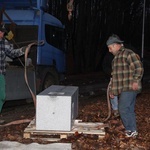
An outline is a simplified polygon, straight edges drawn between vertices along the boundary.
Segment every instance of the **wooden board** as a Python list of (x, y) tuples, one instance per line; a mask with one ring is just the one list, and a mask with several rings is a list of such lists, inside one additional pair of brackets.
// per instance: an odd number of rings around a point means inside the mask
[[(95, 123), (91, 122), (83, 122), (80, 120), (75, 120), (73, 124), (72, 129), (71, 131), (62, 131), (46, 130), (36, 130), (36, 128), (35, 119), (30, 122), (30, 123), (24, 131), (23, 137), (26, 138), (35, 139), (34, 135), (35, 136), (38, 136), (38, 138), (45, 139), (48, 141), (57, 141), (61, 139), (66, 138), (66, 140), (68, 136), (75, 134), (85, 134), (96, 135), (100, 138), (103, 138), (105, 136), (105, 132), (104, 127), (109, 127), (107, 126), (109, 125), (98, 122)], [(43, 137), (44, 136), (46, 137)]]

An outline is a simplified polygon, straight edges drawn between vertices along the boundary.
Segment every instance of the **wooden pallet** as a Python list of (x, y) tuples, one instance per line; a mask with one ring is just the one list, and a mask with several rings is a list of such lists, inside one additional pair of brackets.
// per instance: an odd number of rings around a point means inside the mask
[[(37, 137), (40, 138), (44, 140), (51, 141), (57, 141), (61, 139), (66, 138), (66, 140), (68, 136), (75, 134), (84, 134), (97, 135), (99, 139), (100, 138), (103, 138), (105, 136), (105, 132), (104, 127), (108, 127), (108, 125), (106, 124), (101, 123), (97, 122), (96, 123), (88, 122), (83, 122), (80, 120), (75, 120), (71, 131), (63, 131), (41, 130), (36, 130), (35, 119), (30, 122), (30, 123), (24, 131), (23, 137), (27, 139), (27, 138), (34, 139), (35, 139), (35, 136), (39, 136)], [(42, 136), (46, 136), (46, 138), (42, 138)]]

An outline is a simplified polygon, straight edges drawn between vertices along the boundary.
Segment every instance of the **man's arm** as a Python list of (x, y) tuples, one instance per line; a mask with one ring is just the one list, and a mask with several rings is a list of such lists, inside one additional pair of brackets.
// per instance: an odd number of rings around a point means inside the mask
[(18, 57), (24, 55), (24, 50), (22, 48), (14, 49), (12, 44), (10, 44), (6, 39), (5, 42), (5, 49), (6, 55), (7, 55), (12, 58)]

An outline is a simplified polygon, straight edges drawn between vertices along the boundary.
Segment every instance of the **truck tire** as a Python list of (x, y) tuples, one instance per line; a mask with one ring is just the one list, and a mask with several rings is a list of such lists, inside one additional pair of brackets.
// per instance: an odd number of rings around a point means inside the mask
[(42, 90), (44, 90), (49, 87), (49, 86), (58, 84), (59, 82), (57, 78), (53, 75), (51, 73), (47, 73), (44, 80), (42, 87)]

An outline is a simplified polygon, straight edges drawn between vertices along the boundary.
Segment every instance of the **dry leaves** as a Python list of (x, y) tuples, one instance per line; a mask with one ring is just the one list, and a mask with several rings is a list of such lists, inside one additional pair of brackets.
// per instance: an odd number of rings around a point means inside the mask
[[(139, 134), (139, 135), (136, 139), (130, 138), (126, 138), (124, 135), (124, 129), (122, 124), (120, 118), (115, 118), (112, 116), (108, 121), (109, 127), (105, 128), (106, 134), (104, 138), (103, 139), (99, 139), (96, 135), (88, 135), (80, 134), (76, 131), (75, 134), (70, 136), (66, 139), (63, 139), (59, 142), (71, 142), (72, 144), (72, 148), (76, 150), (149, 150), (150, 148), (150, 93), (150, 87), (147, 83), (144, 88), (142, 93), (137, 97), (136, 110), (135, 109), (137, 116), (137, 123)], [(107, 116), (107, 106), (106, 93), (103, 91), (94, 91), (94, 94), (90, 95), (83, 95), (79, 97), (79, 114), (77, 119), (81, 119), (84, 122), (102, 122)], [(23, 132), (25, 128), (26, 128), (28, 124), (26, 122), (25, 124), (15, 125), (10, 126), (2, 128), (0, 128), (0, 141), (6, 140), (13, 141), (17, 141), (22, 143), (26, 143), (26, 144), (34, 142), (45, 144), (51, 142), (46, 142), (39, 139), (32, 140), (30, 139), (23, 139)], [(26, 118), (26, 116), (32, 118), (34, 113), (33, 109), (31, 109), (29, 113), (31, 114), (31, 116), (24, 113), (26, 108), (28, 107), (24, 107), (24, 111), (20, 111), (19, 116), (20, 114), (20, 118)], [(5, 114), (8, 115), (14, 115), (9, 113), (10, 114)]]

